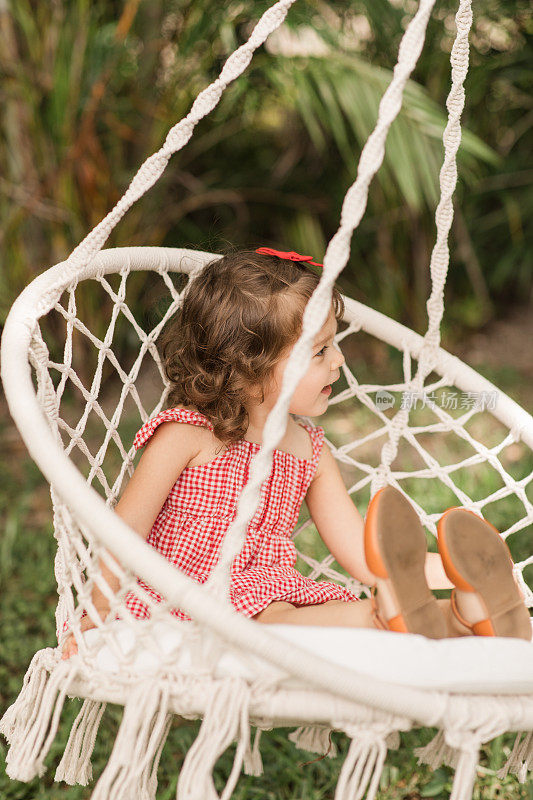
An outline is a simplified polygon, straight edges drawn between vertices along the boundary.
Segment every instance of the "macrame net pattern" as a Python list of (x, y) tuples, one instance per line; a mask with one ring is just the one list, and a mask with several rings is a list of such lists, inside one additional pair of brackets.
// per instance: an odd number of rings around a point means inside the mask
[[(528, 605), (533, 607), (533, 593), (524, 579), (524, 570), (533, 563), (533, 556), (519, 557), (521, 538), (531, 535), (533, 475), (518, 433), (497, 420), (492, 412), (497, 410), (500, 391), (489, 387), (465, 391), (453, 384), (450, 375), (433, 373), (419, 392), (413, 378), (417, 361), (412, 348), (417, 337), (399, 325), (398, 357), (389, 357), (396, 375), (390, 384), (361, 383), (348, 358), (342, 369), (346, 386), (331, 398), (332, 433), (325, 440), (337, 459), (352, 500), (364, 510), (373, 492), (371, 483), (383, 474), (412, 500), (426, 529), (436, 536), (436, 524), (445, 508), (460, 504), (498, 522), (503, 536), (515, 553), (516, 570)], [(87, 281), (69, 286), (34, 331), (30, 354), (42, 399), (59, 442), (67, 454), (112, 508), (116, 502), (134, 465), (133, 433), (149, 418), (167, 406), (168, 386), (157, 347), (159, 333), (178, 307), (185, 287), (182, 273), (173, 272), (164, 248), (158, 248), (159, 262), (153, 271), (132, 271), (129, 257), (115, 250), (120, 273), (94, 277), (103, 292), (99, 302), (110, 322), (101, 338), (90, 331), (78, 315), (77, 295), (82, 295)], [(96, 556), (106, 556), (87, 530), (83, 533), (58, 498), (53, 495), (58, 545), (56, 572), (60, 600), (57, 612), (57, 631), (60, 638), (66, 621), (75, 626), (83, 608), (90, 608), (93, 582), (107, 593), (117, 615), (126, 620), (131, 616), (103, 581)], [(359, 593), (365, 589), (340, 569), (331, 555), (316, 558), (316, 534), (311, 518), (301, 520), (293, 533), (303, 571), (312, 578), (334, 580)], [(368, 336), (356, 302), (345, 296), (346, 316), (336, 341), (343, 352), (357, 353)], [(158, 299), (160, 320), (150, 329), (136, 320), (128, 304), (128, 283), (135, 298), (147, 275), (153, 296)], [(65, 338), (61, 361), (55, 360), (48, 351), (43, 330), (45, 326), (56, 331), (64, 327)], [(132, 343), (130, 361), (121, 365), (111, 347), (116, 338)], [(426, 481), (439, 482), (438, 506), (427, 508)], [(142, 591), (133, 574), (123, 574), (122, 598), (130, 590)], [(168, 614), (168, 609), (143, 594), (156, 618)], [(187, 257), (201, 268), (210, 258), (190, 251)], [(397, 437), (395, 427), (398, 413), (408, 418)], [(384, 471), (384, 449), (391, 460)], [(365, 429), (365, 436), (357, 436), (357, 429)]]
[[(228, 573), (271, 467), (273, 450), (283, 434), (290, 399), (309, 362), (312, 341), (327, 317), (333, 284), (348, 261), (351, 236), (365, 210), (370, 181), (382, 162), (387, 132), (400, 109), (403, 89), (418, 59), (434, 0), (423, 0), (402, 40), (393, 79), (381, 102), (377, 125), (361, 154), (357, 176), (344, 201), (339, 229), (328, 245), (320, 284), (306, 307), (302, 334), (289, 359), (280, 396), (264, 427), (263, 446), (255, 458), (218, 563), (203, 588), (191, 586), (154, 552), (135, 562), (120, 545), (120, 526), (112, 514), (105, 518), (116, 543), (97, 525), (98, 505), (87, 489), (77, 506), (68, 492), (68, 474), (53, 473), (44, 456), (34, 456), (50, 479), (57, 550), (55, 565), (59, 599), (56, 617), (59, 643), (72, 630), (79, 644), (79, 656), (63, 663), (57, 649), (39, 651), (30, 665), (21, 694), (2, 720), (1, 730), (9, 738), (8, 775), (25, 781), (42, 772), (66, 694), (85, 698), (55, 778), (85, 784), (91, 777), (90, 756), (106, 701), (124, 703), (124, 716), (110, 760), (92, 795), (95, 800), (155, 797), (157, 766), (173, 713), (185, 718), (204, 717), (200, 733), (180, 770), (178, 798), (218, 798), (210, 773), (218, 756), (237, 738), (235, 764), (221, 797), (229, 799), (242, 765), (249, 774), (260, 774), (259, 731), (276, 725), (302, 725), (292, 737), (299, 746), (324, 753), (330, 728), (344, 731), (352, 740), (334, 798), (375, 797), (387, 747), (398, 747), (398, 732), (421, 722), (441, 729), (434, 741), (418, 755), (433, 766), (443, 762), (457, 767), (452, 800), (465, 800), (471, 795), (480, 744), (507, 730), (522, 731), (507, 765), (523, 780), (533, 764), (533, 703), (530, 697), (461, 697), (402, 690), (367, 680), (364, 688), (318, 657), (302, 665), (289, 645), (274, 656), (266, 631), (247, 630), (250, 648), (237, 647), (245, 621), (236, 619), (229, 631)], [(487, 517), (503, 532), (516, 562), (516, 574), (529, 607), (533, 606), (533, 557), (526, 548), (533, 521), (533, 475), (528, 447), (533, 447), (532, 419), (497, 389), (439, 347), (456, 166), (471, 20), (470, 0), (461, 0), (456, 18), (458, 34), (452, 53), (452, 85), (448, 100), (449, 121), (444, 134), (444, 161), (440, 176), (441, 199), (436, 212), (437, 237), (431, 260), (432, 292), (428, 302), (428, 329), (424, 338), (349, 298), (337, 341), (346, 356), (342, 387), (330, 401), (325, 441), (337, 459), (350, 495), (363, 512), (372, 494), (386, 482), (395, 485), (411, 499), (429, 533), (436, 534), (436, 522), (446, 507), (461, 504)], [(265, 12), (246, 43), (229, 58), (219, 78), (197, 97), (189, 115), (171, 130), (162, 149), (144, 163), (120, 202), (65, 261), (38, 278), (17, 306), (18, 323), (24, 330), (38, 404), (54, 443), (112, 509), (134, 467), (133, 435), (143, 422), (166, 406), (168, 390), (157, 349), (158, 335), (179, 305), (187, 280), (216, 255), (161, 248), (126, 248), (99, 252), (114, 226), (132, 204), (159, 178), (172, 154), (186, 144), (197, 122), (216, 105), (225, 86), (244, 71), (255, 49), (281, 24), (293, 0), (284, 0)], [(346, 584), (357, 593), (368, 593), (323, 552), (304, 509), (294, 532), (302, 573)], [(353, 360), (364, 337), (377, 337), (389, 344), (391, 378), (387, 384), (362, 381)], [(89, 280), (101, 286), (102, 330), (90, 330), (84, 322), (84, 289)], [(117, 668), (102, 678), (95, 638), (79, 635), (83, 610), (97, 622), (98, 643), (107, 645)], [(149, 620), (132, 620), (123, 600), (133, 590), (149, 607)], [(108, 598), (111, 610), (105, 624), (100, 620), (90, 598), (95, 584)], [(237, 650), (249, 676), (224, 673), (223, 655)], [(139, 574), (169, 600), (156, 604), (136, 583)], [(101, 573), (101, 560), (120, 578), (120, 591), (112, 593)], [(170, 611), (183, 607), (194, 622), (177, 622)], [(132, 314), (144, 294), (147, 310), (142, 320)], [(14, 369), (5, 357), (2, 369), (6, 386)], [(126, 355), (120, 364), (113, 347), (118, 341)], [(250, 722), (259, 729), (251, 746)], [(427, 493), (428, 479), (440, 492)], [(60, 331), (65, 345), (57, 352), (57, 344)], [(429, 507), (429, 497), (438, 498), (438, 507)], [(132, 552), (143, 544), (130, 541)]]

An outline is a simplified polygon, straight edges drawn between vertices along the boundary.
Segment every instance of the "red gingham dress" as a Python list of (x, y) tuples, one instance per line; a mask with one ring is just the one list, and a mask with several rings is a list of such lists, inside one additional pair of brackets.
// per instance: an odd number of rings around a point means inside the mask
[[(261, 501), (248, 527), (244, 546), (232, 563), (231, 573), (230, 600), (236, 610), (251, 618), (274, 601), (284, 601), (297, 605), (320, 604), (333, 599), (352, 601), (359, 600), (350, 590), (332, 582), (319, 582), (303, 576), (294, 568), (297, 558), (296, 548), (290, 537), (297, 522), (301, 505), (317, 467), (324, 436), (324, 428), (300, 424), (308, 431), (312, 442), (312, 459), (308, 460), (280, 450), (274, 450), (272, 471), (261, 487)], [(232, 445), (218, 457), (205, 464), (185, 468), (178, 477), (157, 517), (146, 541), (184, 573), (199, 583), (204, 583), (217, 562), (222, 541), (235, 516), (239, 495), (248, 479), (251, 461), (261, 445), (244, 439)], [(161, 412), (146, 423), (135, 436), (134, 447), (138, 449), (145, 445), (158, 426), (164, 422), (173, 421), (214, 428), (207, 418), (198, 412), (176, 407)], [(148, 618), (150, 614), (147, 604), (130, 591), (124, 599), (130, 611), (136, 618)], [(139, 578), (138, 583), (159, 603), (162, 597)], [(178, 609), (172, 609), (172, 613), (180, 619), (190, 620), (189, 616)]]

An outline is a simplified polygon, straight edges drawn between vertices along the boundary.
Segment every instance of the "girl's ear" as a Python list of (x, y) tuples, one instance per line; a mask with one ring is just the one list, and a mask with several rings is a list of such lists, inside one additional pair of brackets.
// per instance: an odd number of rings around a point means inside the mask
[(248, 390), (248, 397), (251, 402), (259, 405), (264, 402), (264, 398), (265, 396), (263, 387), (259, 384), (253, 384)]

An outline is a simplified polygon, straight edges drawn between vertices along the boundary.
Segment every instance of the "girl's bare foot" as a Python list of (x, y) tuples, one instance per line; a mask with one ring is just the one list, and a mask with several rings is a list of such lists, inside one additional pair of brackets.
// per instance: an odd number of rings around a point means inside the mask
[[(78, 645), (73, 633), (70, 633), (63, 644), (62, 651), (62, 659), (65, 660), (78, 653)], [(81, 618), (80, 627), (82, 633), (97, 626), (91, 617), (86, 614)], [(102, 611), (98, 609), (100, 616), (100, 622), (104, 621), (108, 613), (109, 609)]]
[(62, 659), (65, 660), (78, 653), (78, 648), (76, 640), (72, 632), (66, 639), (62, 649)]

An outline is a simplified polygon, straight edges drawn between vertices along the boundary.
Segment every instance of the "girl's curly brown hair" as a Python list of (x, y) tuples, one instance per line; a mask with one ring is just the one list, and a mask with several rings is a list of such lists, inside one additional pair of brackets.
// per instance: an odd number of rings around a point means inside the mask
[[(169, 406), (193, 406), (210, 420), (216, 437), (228, 446), (244, 438), (249, 422), (248, 413), (244, 404), (260, 393), (263, 402), (265, 384), (277, 364), (300, 337), (304, 309), (319, 281), (319, 277), (303, 262), (295, 262), (275, 256), (260, 255), (253, 251), (238, 251), (211, 262), (186, 286), (181, 305), (161, 337), (161, 347), (166, 375), (170, 382)], [(340, 292), (334, 287), (332, 301), (335, 317), (340, 321), (344, 312), (344, 303)]]

